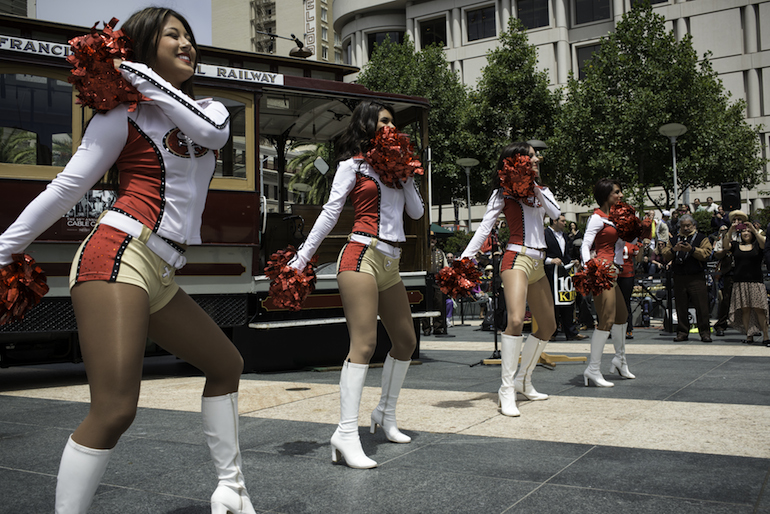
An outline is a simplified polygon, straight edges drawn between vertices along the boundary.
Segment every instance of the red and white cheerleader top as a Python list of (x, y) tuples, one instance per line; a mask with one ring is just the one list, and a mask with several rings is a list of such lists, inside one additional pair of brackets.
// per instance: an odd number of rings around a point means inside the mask
[(613, 263), (620, 267), (623, 265), (623, 253), (625, 242), (618, 237), (618, 233), (614, 223), (609, 220), (609, 216), (598, 208), (596, 208), (588, 220), (581, 248), (581, 258), (584, 264), (588, 262), (592, 257), (591, 250), (596, 251), (596, 257)]
[(486, 212), (480, 225), (460, 258), (473, 258), (479, 250), (491, 231), (501, 212), (504, 212), (510, 235), (508, 244), (516, 244), (534, 249), (546, 249), (543, 220), (546, 214), (553, 219), (557, 218), (560, 214), (560, 208), (553, 195), (547, 187), (535, 185), (535, 196), (527, 198), (516, 198), (505, 196), (501, 187), (492, 192), (488, 202)]
[(306, 240), (300, 247), (291, 265), (298, 269), (303, 269), (316, 252), (321, 243), (335, 226), (348, 196), (350, 196), (355, 212), (353, 232), (386, 241), (401, 242), (406, 240), (404, 231), (403, 216), (404, 211), (413, 219), (420, 219), (424, 213), (424, 205), (412, 176), (405, 181), (402, 189), (391, 188), (383, 184), (374, 168), (360, 157), (354, 157), (340, 163), (336, 172), (329, 198)]
[(0, 268), (12, 262), (11, 255), (22, 252), (30, 243), (74, 206), (104, 175), (115, 163), (120, 171), (120, 186), (118, 198), (112, 208), (135, 218), (161, 236), (181, 244), (200, 244), (201, 219), (210, 181), (215, 168), (215, 150), (225, 146), (229, 136), (229, 113), (221, 103), (209, 99), (195, 100), (182, 93), (144, 64), (125, 61), (120, 66), (121, 74), (141, 93), (152, 101), (139, 103), (134, 112), (128, 112), (128, 104), (123, 104), (103, 114), (96, 114), (88, 125), (79, 148), (62, 172), (29, 204), (17, 219), (0, 237)]

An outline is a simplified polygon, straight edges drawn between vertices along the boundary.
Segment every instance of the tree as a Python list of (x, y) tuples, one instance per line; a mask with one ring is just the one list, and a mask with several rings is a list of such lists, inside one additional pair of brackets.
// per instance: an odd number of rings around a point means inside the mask
[[(684, 124), (689, 132), (678, 138), (676, 146), (679, 189), (713, 187), (725, 181), (727, 176), (749, 188), (761, 182), (760, 127), (751, 128), (744, 120), (745, 104), (742, 100), (732, 104), (706, 54), (699, 62), (689, 35), (678, 42), (673, 33), (665, 31), (664, 17), (654, 14), (649, 4), (635, 6), (618, 24), (617, 31), (601, 39), (600, 48), (585, 65), (585, 80), (579, 81), (572, 75), (567, 84), (566, 100), (558, 116), (553, 136), (547, 141), (549, 162), (555, 172), (551, 183), (557, 191), (575, 201), (591, 202), (592, 189), (598, 178), (611, 176), (622, 182), (627, 196), (642, 202), (644, 195), (660, 209), (670, 209), (677, 199), (672, 198), (673, 176), (670, 142), (658, 132), (660, 126), (672, 122)], [(652, 198), (650, 189), (662, 185), (664, 196)]]
[[(468, 157), (457, 152), (464, 137), (461, 130), (463, 115), (468, 103), (467, 89), (450, 69), (442, 48), (435, 44), (416, 52), (412, 41), (405, 36), (404, 43), (398, 44), (387, 39), (381, 44), (376, 45), (370, 60), (364, 67), (358, 77), (358, 83), (371, 90), (424, 97), (430, 101), (431, 107), (428, 118), (428, 126), (432, 159), (432, 184), (434, 204), (449, 203), (454, 197), (465, 197), (465, 173), (455, 163), (458, 157)], [(419, 147), (420, 141), (414, 141), (415, 147)]]
[[(331, 185), (334, 173), (331, 169), (325, 174), (321, 174), (316, 168), (314, 163), (318, 157), (322, 157), (327, 164), (331, 164), (330, 151), (330, 144), (326, 143), (312, 145), (309, 149), (295, 157), (289, 163), (289, 169), (295, 170), (294, 174), (289, 183), (289, 188), (298, 183), (303, 183), (309, 185), (310, 189), (305, 195), (305, 203), (315, 205), (322, 205), (326, 203), (331, 189)], [(306, 141), (293, 145), (292, 149), (299, 147), (307, 146)]]
[(470, 93), (471, 109), (466, 112), (465, 131), (467, 138), (464, 142), (465, 156), (477, 158), (481, 163), (472, 171), (471, 190), (475, 192), (476, 200), (487, 201), (489, 194), (491, 173), (496, 167), (499, 154), (503, 147), (512, 142), (534, 139), (545, 140), (551, 133), (554, 118), (559, 106), (560, 92), (549, 90), (547, 73), (537, 70), (537, 49), (529, 44), (526, 30), (519, 19), (510, 17), (507, 31), (500, 33), (500, 46), (489, 53), (477, 89)]

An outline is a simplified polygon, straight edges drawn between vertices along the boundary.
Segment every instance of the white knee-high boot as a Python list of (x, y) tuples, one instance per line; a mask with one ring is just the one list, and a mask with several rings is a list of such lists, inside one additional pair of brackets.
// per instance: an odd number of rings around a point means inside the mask
[(537, 364), (546, 342), (538, 338), (531, 334), (527, 339), (522, 349), (521, 356), (521, 365), (517, 374), (514, 380), (514, 387), (517, 392), (522, 394), (530, 400), (546, 400), (549, 396), (536, 391), (532, 384), (531, 379), (533, 371)]
[(523, 336), (512, 336), (503, 334), (501, 345), (501, 375), (502, 383), (498, 393), (498, 402), (503, 415), (515, 417), (520, 416), (520, 412), (516, 404), (516, 391), (514, 385), (514, 378), (519, 362), (519, 358), (521, 351)]
[(412, 439), (398, 430), (395, 413), (396, 406), (399, 394), (411, 361), (403, 361), (394, 359), (388, 354), (384, 363), (382, 373), (382, 390), (380, 402), (371, 415), (371, 424), (370, 433), (375, 434), (377, 425), (382, 427), (389, 441), (397, 443), (409, 443)]
[(595, 329), (592, 335), (590, 356), (588, 366), (583, 374), (585, 386), (589, 385), (589, 378), (597, 387), (613, 387), (614, 384), (605, 380), (602, 375), (600, 370), (602, 353), (610, 332), (597, 329)]
[(242, 461), (239, 446), (238, 392), (214, 397), (202, 397), (201, 408), (204, 432), (217, 473), (218, 479), (218, 487), (211, 496), (212, 514), (254, 514), (255, 512), (246, 488), (242, 470)]
[(625, 353), (625, 347), (627, 323), (622, 324), (614, 324), (611, 329), (612, 341), (616, 352), (611, 362), (610, 373), (614, 373), (616, 370), (621, 377), (628, 379), (632, 379), (637, 378), (629, 370)]
[(368, 364), (358, 364), (346, 361), (343, 366), (340, 379), (340, 419), (339, 424), (331, 439), (332, 459), (336, 464), (342, 456), (348, 466), (353, 468), (364, 469), (376, 467), (377, 463), (365, 455), (360, 442), (358, 426), (358, 419), (359, 407), (366, 376), (369, 368)]
[(83, 446), (75, 442), (70, 436), (63, 452), (58, 473), (56, 491), (55, 514), (82, 514), (86, 513), (91, 504), (96, 490), (106, 469), (113, 449), (94, 449)]

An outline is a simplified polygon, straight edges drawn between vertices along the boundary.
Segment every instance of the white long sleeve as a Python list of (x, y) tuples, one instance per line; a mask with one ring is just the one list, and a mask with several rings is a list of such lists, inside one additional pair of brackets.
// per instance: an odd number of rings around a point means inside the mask
[(347, 198), (355, 186), (356, 176), (352, 168), (341, 164), (334, 178), (329, 198), (306, 239), (299, 249), (295, 258), (291, 261), (290, 266), (302, 271), (315, 253), (322, 242), (336, 225)]
[(491, 195), (487, 205), (486, 211), (480, 226), (476, 231), (473, 237), (461, 255), (461, 259), (466, 257), (473, 258), (489, 235), (504, 206), (504, 199), (502, 189), (496, 189)]
[(119, 106), (104, 114), (97, 114), (90, 122), (78, 149), (62, 172), (27, 206), (17, 219), (0, 237), (0, 268), (12, 262), (11, 254), (23, 252), (29, 244), (72, 208), (101, 178), (118, 158), (125, 145), (128, 134), (128, 125), (126, 121), (126, 106)]
[(586, 228), (581, 247), (581, 259), (583, 264), (587, 263), (591, 258), (591, 252), (597, 233), (603, 228), (604, 224), (600, 216), (594, 214), (589, 217)]
[(556, 219), (560, 216), (561, 212), (560, 206), (553, 195), (553, 193), (546, 187), (535, 186), (535, 196), (543, 206), (547, 215), (552, 219)]
[(183, 133), (197, 144), (203, 147), (217, 150), (221, 148), (227, 143), (229, 136), (229, 111), (219, 102), (197, 102), (174, 87), (145, 64), (125, 61), (119, 66), (122, 76), (161, 109)]
[(421, 218), (424, 214), (424, 203), (418, 190), (417, 185), (413, 177), (409, 177), (403, 184), (403, 187), (405, 199), (405, 211), (409, 217), (416, 220)]

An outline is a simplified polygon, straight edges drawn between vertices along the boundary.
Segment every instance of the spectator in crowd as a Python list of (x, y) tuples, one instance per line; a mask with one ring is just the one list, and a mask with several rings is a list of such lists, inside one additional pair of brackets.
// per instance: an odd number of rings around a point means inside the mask
[[(545, 265), (545, 271), (552, 291), (554, 291), (554, 281), (553, 277), (554, 271), (557, 267), (561, 268), (570, 263), (577, 264), (578, 260), (573, 260), (570, 255), (571, 251), (565, 234), (566, 222), (565, 215), (561, 214), (551, 221), (550, 225), (545, 231), (546, 252)], [(556, 320), (561, 323), (561, 328), (567, 340), (580, 340), (588, 338), (580, 333), (575, 325), (574, 316), (575, 310), (574, 303), (569, 305), (561, 305), (555, 306), (555, 312)], [(555, 339), (555, 331), (551, 339)]]
[(695, 198), (693, 202), (693, 207), (692, 212), (705, 211), (706, 207), (705, 206), (701, 204), (699, 198)]
[[(454, 309), (455, 304), (454, 299), (446, 295), (445, 296), (445, 325), (447, 328), (453, 326), (452, 319), (453, 319)], [(447, 252), (446, 255), (447, 266), (452, 266), (454, 260), (454, 254), (450, 252)]]
[(717, 204), (713, 202), (713, 198), (709, 196), (706, 200), (705, 209), (709, 212), (713, 213), (717, 212), (718, 208)]
[(756, 230), (757, 233), (765, 237), (766, 233), (762, 228), (761, 225), (762, 224), (758, 221), (755, 220), (751, 222)]
[(618, 275), (617, 283), (625, 302), (628, 315), (626, 326), (626, 339), (633, 339), (633, 319), (631, 307), (631, 299), (634, 285), (635, 269), (635, 264), (640, 253), (640, 249), (636, 244), (625, 242), (623, 250), (623, 264)]
[(721, 205), (719, 205), (711, 220), (712, 229), (716, 231), (722, 226), (729, 228), (730, 225), (729, 218)]
[[(435, 335), (446, 335), (446, 296), (434, 282), (432, 291), (433, 297), (433, 308), (440, 311), (441, 315), (434, 318), (422, 318), (421, 325), (424, 335), (430, 335), (432, 330)], [(435, 276), (440, 270), (448, 265), (446, 256), (442, 249), (437, 246), (437, 239), (434, 233), (431, 231), (430, 240), (430, 260), (428, 272)]]
[[(713, 258), (717, 263), (716, 271), (713, 279), (722, 284), (718, 287), (721, 297), (718, 298), (718, 319), (714, 326), (716, 336), (724, 336), (724, 330), (728, 328), (730, 309), (730, 304), (733, 285), (734, 263), (733, 255), (730, 251), (730, 244), (725, 245), (724, 239), (728, 231), (728, 227), (723, 225), (718, 230), (716, 239), (713, 248)], [(738, 234), (733, 233), (733, 236), (729, 242), (735, 241), (739, 238)]]
[(663, 256), (666, 261), (671, 263), (674, 282), (674, 295), (678, 320), (677, 335), (674, 341), (679, 342), (688, 340), (689, 330), (689, 305), (691, 301), (695, 305), (698, 328), (702, 342), (712, 342), (710, 335), (710, 326), (708, 308), (708, 294), (704, 272), (706, 263), (711, 254), (712, 246), (709, 239), (703, 234), (698, 232), (694, 218), (688, 214), (683, 214), (679, 220), (679, 231), (673, 236), (669, 240), (663, 251)]
[[(757, 330), (761, 331), (764, 337), (764, 344), (770, 347), (770, 338), (768, 334), (768, 305), (767, 294), (763, 278), (762, 268), (763, 254), (765, 246), (765, 237), (758, 233), (754, 225), (747, 220), (747, 216), (741, 211), (737, 210), (730, 213), (731, 226), (725, 235), (723, 241), (723, 247), (729, 246), (734, 262), (733, 288), (730, 303), (730, 322), (733, 327), (747, 334), (747, 338), (744, 343), (753, 343), (753, 335)], [(740, 234), (737, 242), (731, 238), (734, 233)]]
[(664, 243), (667, 243), (670, 236), (670, 216), (671, 214), (669, 210), (663, 210), (661, 214), (662, 216), (661, 221), (656, 224), (656, 233), (654, 237), (655, 239)]
[(568, 224), (568, 228), (566, 234), (570, 259), (579, 259), (579, 255), (580, 245), (582, 244), (583, 232), (579, 230), (577, 223), (571, 220)]

